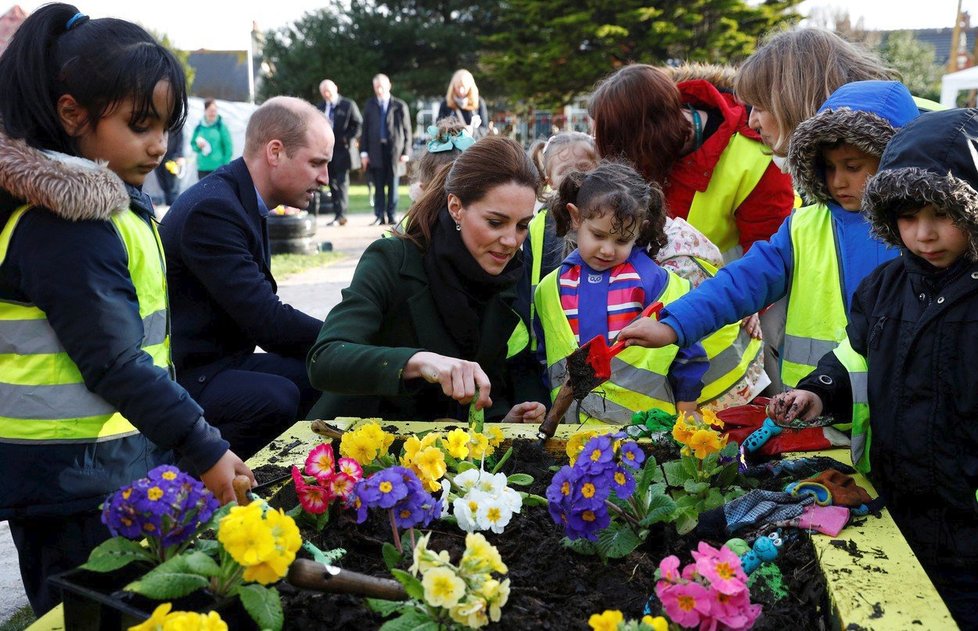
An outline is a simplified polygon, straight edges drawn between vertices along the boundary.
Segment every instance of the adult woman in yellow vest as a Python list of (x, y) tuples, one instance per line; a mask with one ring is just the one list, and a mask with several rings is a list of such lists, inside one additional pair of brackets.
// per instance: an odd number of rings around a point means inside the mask
[(0, 60), (0, 171), (0, 518), (9, 521), (28, 598), (38, 616), (56, 605), (61, 595), (48, 589), (46, 577), (78, 566), (110, 532), (100, 523), (98, 507), (109, 493), (179, 455), (220, 499), (233, 500), (231, 481), (236, 474), (252, 474), (202, 416), (202, 410), (175, 381), (170, 356), (169, 319), (163, 256), (150, 201), (139, 189), (146, 175), (160, 163), (166, 149), (166, 133), (183, 124), (186, 107), (185, 79), (178, 60), (141, 27), (118, 19), (91, 20), (68, 4), (48, 4), (26, 19)]
[(898, 129), (918, 115), (917, 105), (903, 84), (889, 81), (862, 81), (842, 86), (825, 102), (818, 115), (799, 126), (792, 138), (789, 160), (797, 185), (819, 203), (797, 210), (768, 242), (757, 243), (744, 258), (726, 266), (692, 293), (668, 306), (660, 322), (642, 322), (625, 329), (621, 336), (634, 344), (654, 347), (676, 343), (681, 346), (787, 295), (788, 299), (785, 339), (781, 353), (781, 378), (786, 385), (793, 386), (845, 337), (848, 304), (859, 282), (878, 265), (896, 256), (898, 252), (870, 236), (868, 222), (858, 213), (866, 179), (874, 173), (886, 144)]

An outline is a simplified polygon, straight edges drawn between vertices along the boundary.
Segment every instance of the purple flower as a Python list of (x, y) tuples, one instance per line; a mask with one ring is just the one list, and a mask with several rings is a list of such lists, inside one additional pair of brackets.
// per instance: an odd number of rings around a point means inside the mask
[(357, 515), (357, 524), (363, 523), (367, 517), (369, 505), (364, 496), (364, 492), (369, 492), (367, 480), (362, 478), (354, 487), (352, 491), (347, 497), (345, 501), (345, 506), (349, 509), (355, 510)]
[(611, 473), (614, 469), (609, 469), (598, 475), (588, 475), (586, 474), (578, 476), (576, 483), (571, 496), (572, 501), (576, 503), (592, 505), (601, 505), (609, 498), (611, 491), (611, 487), (613, 483)]
[(641, 448), (633, 441), (627, 441), (620, 444), (619, 452), (621, 464), (630, 468), (636, 470), (642, 465), (646, 457)]
[(568, 513), (568, 521), (566, 527), (568, 537), (572, 539), (584, 538), (590, 541), (597, 541), (597, 533), (610, 525), (610, 516), (605, 506), (595, 507), (586, 505)]
[(615, 456), (611, 436), (607, 435), (599, 435), (590, 439), (585, 445), (581, 453), (575, 462), (575, 468), (581, 471), (594, 474), (599, 474), (611, 467)]
[(564, 466), (556, 473), (546, 491), (546, 497), (549, 503), (559, 503), (573, 494), (579, 476), (576, 470), (569, 466)]
[(612, 488), (619, 499), (629, 499), (636, 488), (636, 482), (628, 468), (623, 466), (615, 469), (612, 476)]
[(403, 473), (399, 471), (400, 467), (394, 467), (377, 472), (368, 479), (369, 486), (375, 490), (370, 497), (376, 497), (376, 505), (382, 508), (391, 508), (400, 500), (408, 495), (409, 487), (405, 482)]

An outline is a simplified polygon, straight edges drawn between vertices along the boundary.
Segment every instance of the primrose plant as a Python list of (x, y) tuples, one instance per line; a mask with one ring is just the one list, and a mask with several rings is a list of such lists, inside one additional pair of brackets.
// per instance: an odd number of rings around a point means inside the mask
[(667, 494), (662, 475), (653, 457), (647, 457), (638, 444), (623, 434), (593, 434), (573, 438), (567, 443), (571, 464), (563, 467), (555, 474), (547, 490), (548, 509), (554, 521), (563, 527), (573, 549), (583, 553), (595, 553), (605, 558), (617, 558), (627, 555), (646, 539), (653, 524), (670, 520), (675, 510), (675, 504)]

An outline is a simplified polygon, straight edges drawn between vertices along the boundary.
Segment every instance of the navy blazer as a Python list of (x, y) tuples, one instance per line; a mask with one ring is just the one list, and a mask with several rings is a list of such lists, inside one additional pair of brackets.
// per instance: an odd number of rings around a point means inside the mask
[[(382, 120), (380, 104), (376, 97), (369, 98), (363, 109), (363, 122), (361, 142), (361, 153), (367, 153), (370, 163), (379, 168), (383, 163), (384, 151), (388, 151), (393, 165), (397, 163), (401, 155), (410, 155), (412, 140), (412, 132), (409, 108), (403, 100), (391, 96), (389, 101), (386, 119)], [(386, 146), (380, 143), (380, 125), (386, 125), (389, 140)]]
[(317, 338), (322, 322), (282, 302), (276, 294), (277, 286), (271, 272), (267, 220), (259, 210), (256, 189), (244, 160), (239, 158), (224, 166), (183, 193), (169, 210), (160, 224), (160, 234), (165, 248), (172, 319), (172, 351), (178, 379), (193, 394), (200, 391), (208, 378), (221, 370), (232, 360), (254, 352), (257, 344), (266, 351), (302, 359)]
[[(335, 140), (334, 152), (330, 165), (335, 170), (348, 172), (353, 164), (359, 164), (359, 151), (355, 141), (360, 135), (363, 121), (360, 111), (356, 103), (347, 97), (338, 97), (338, 103), (334, 106), (332, 128)], [(326, 101), (319, 103), (318, 108), (326, 114)], [(353, 152), (357, 152), (356, 160), (353, 157)]]

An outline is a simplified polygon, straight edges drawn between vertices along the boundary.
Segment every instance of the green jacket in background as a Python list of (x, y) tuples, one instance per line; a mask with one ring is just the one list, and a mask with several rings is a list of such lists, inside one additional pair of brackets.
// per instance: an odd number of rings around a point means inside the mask
[[(230, 162), (233, 156), (233, 146), (231, 136), (228, 128), (219, 114), (214, 123), (210, 126), (203, 120), (197, 124), (190, 142), (191, 147), (197, 155), (197, 170), (202, 171), (213, 171)], [(210, 146), (210, 151), (206, 156), (197, 145), (197, 140), (201, 136)]]
[[(422, 251), (410, 241), (400, 238), (382, 238), (371, 244), (362, 255), (350, 286), (342, 291), (343, 299), (328, 315), (318, 338), (308, 355), (307, 366), (312, 385), (325, 392), (309, 413), (309, 418), (329, 419), (341, 416), (380, 417), (385, 419), (429, 421), (440, 418), (466, 419), (467, 409), (443, 394), (441, 386), (416, 379), (406, 382), (401, 379), (402, 370), (409, 358), (417, 352), (428, 351), (446, 356), (461, 357), (461, 352), (443, 324), (435, 304), (424, 268)], [(486, 420), (501, 420), (516, 402), (513, 384), (506, 367), (507, 342), (520, 319), (509, 305), (515, 297), (515, 287), (502, 292), (491, 299), (482, 317), (480, 346), (475, 359), (490, 378), (493, 406), (486, 411)]]

